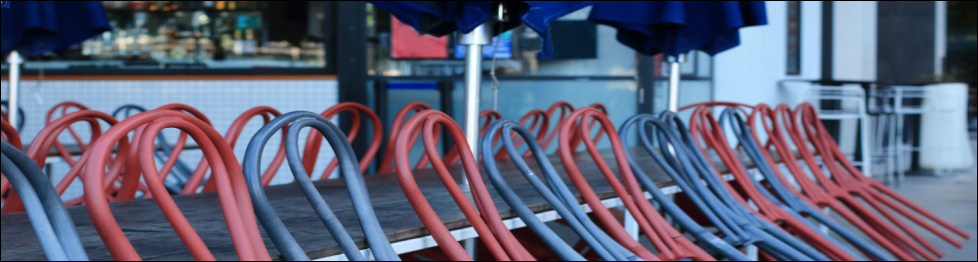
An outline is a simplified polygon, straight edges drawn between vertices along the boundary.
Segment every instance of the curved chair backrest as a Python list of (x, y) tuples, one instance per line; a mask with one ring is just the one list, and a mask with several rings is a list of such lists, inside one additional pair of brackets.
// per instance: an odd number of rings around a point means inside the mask
[[(68, 110), (72, 108), (78, 109), (75, 111), (90, 110), (86, 107), (76, 102), (64, 102), (54, 106), (47, 114), (45, 120), (45, 125), (50, 125), (55, 118), (53, 117), (59, 110), (62, 117), (69, 114)], [(74, 165), (75, 161), (73, 157), (61, 142), (55, 139), (54, 144), (63, 159), (70, 165)], [(84, 151), (87, 147), (87, 143), (81, 139), (72, 127), (68, 126), (67, 130), (76, 143), (79, 148)], [(98, 132), (93, 129), (93, 133)], [(92, 140), (88, 142), (95, 141)]]
[[(817, 110), (811, 104), (803, 103), (793, 113), (794, 121), (800, 121), (800, 125), (795, 132), (806, 135), (808, 139), (822, 157), (825, 165), (832, 175), (831, 180), (848, 194), (858, 196), (863, 199), (891, 222), (938, 257), (943, 255), (940, 251), (903, 222), (901, 218), (896, 217), (889, 210), (895, 211), (910, 220), (952, 244), (961, 247), (961, 243), (957, 241), (928, 222), (924, 218), (966, 239), (970, 238), (970, 235), (895, 192), (891, 189), (879, 182), (866, 176), (849, 161), (825, 128), (818, 116)], [(915, 249), (918, 254), (929, 259), (934, 257), (921, 250)], [(910, 242), (903, 234), (897, 235), (904, 242)]]
[[(228, 130), (225, 134), (225, 138), (230, 147), (233, 149), (237, 143), (242, 132), (250, 120), (256, 117), (261, 117), (263, 121), (262, 125), (268, 124), (272, 120), (282, 115), (280, 112), (270, 107), (261, 106), (250, 109), (234, 120)], [(268, 186), (280, 168), (285, 159), (285, 138), (283, 136), (280, 147), (271, 163), (263, 174), (261, 180), (263, 185)], [(216, 190), (216, 181), (210, 180), (204, 185), (203, 192), (210, 192)], [(286, 129), (283, 128), (283, 134)]]
[[(383, 137), (383, 129), (380, 118), (371, 110), (367, 107), (358, 103), (344, 102), (330, 108), (325, 111), (321, 114), (324, 118), (330, 119), (343, 112), (350, 113), (352, 124), (351, 128), (347, 134), (350, 144), (355, 140), (360, 130), (361, 116), (364, 115), (369, 119), (373, 133), (370, 145), (364, 155), (359, 164), (362, 172), (366, 172), (380, 148)], [(307, 140), (303, 156), (303, 165), (307, 173), (311, 176), (316, 164), (323, 137), (315, 130), (311, 130)], [(328, 179), (338, 164), (338, 160), (333, 158), (318, 180)]]
[(258, 218), (271, 239), (286, 260), (295, 261), (309, 260), (307, 255), (292, 236), (272, 207), (265, 193), (259, 176), (262, 153), (265, 146), (275, 132), (291, 124), (286, 134), (286, 149), (288, 162), (299, 186), (349, 260), (354, 261), (361, 261), (365, 259), (346, 230), (333, 213), (310, 179), (299, 155), (298, 143), (299, 131), (309, 126), (325, 137), (337, 156), (340, 172), (344, 174), (347, 185), (364, 233), (375, 257), (381, 261), (390, 261), (399, 259), (380, 226), (369, 197), (362, 174), (349, 141), (338, 127), (322, 116), (309, 112), (292, 112), (276, 118), (263, 127), (250, 141), (244, 160), (244, 174)]
[(800, 214), (781, 203), (765, 188), (757, 186), (758, 184), (749, 173), (732, 148), (720, 124), (713, 115), (708, 105), (695, 109), (691, 120), (690, 131), (696, 142), (702, 142), (699, 147), (704, 151), (711, 150), (716, 153), (735, 179), (730, 182), (723, 181), (730, 192), (737, 192), (741, 194), (732, 194), (746, 207), (756, 207), (757, 213), (770, 222), (778, 224), (803, 238), (814, 247), (825, 254), (808, 250), (806, 254), (820, 260), (831, 259), (855, 260), (854, 255), (841, 249), (826, 237), (820, 233), (808, 223), (802, 221)]
[[(404, 123), (407, 119), (408, 114), (415, 112), (419, 112), (432, 109), (429, 105), (421, 102), (413, 102), (406, 105), (399, 110), (391, 124), (384, 153), (378, 173), (385, 173), (394, 172), (394, 146), (398, 135), (403, 127)], [(422, 156), (422, 158), (415, 166), (418, 168), (425, 168), (422, 166), (427, 165), (427, 156)], [(412, 146), (416, 142), (420, 135), (420, 133), (416, 133), (411, 136)], [(436, 131), (440, 134), (440, 130)]]
[[(480, 113), (480, 119), (485, 117), (485, 121), (480, 129), (479, 137), (484, 136), (489, 126), (495, 121), (503, 119), (502, 115), (497, 111), (489, 109), (490, 110), (485, 110)], [(457, 165), (461, 159), (458, 153), (458, 149), (452, 146), (445, 154), (443, 158), (445, 163), (448, 165)], [(496, 136), (493, 142), (493, 146), (497, 145), (501, 137)], [(481, 156), (479, 159), (481, 160)]]
[[(192, 169), (180, 160), (179, 156), (185, 148), (187, 139), (187, 134), (181, 131), (175, 144), (172, 147), (162, 134), (157, 135), (156, 140), (159, 144), (160, 150), (155, 153), (157, 158), (164, 162), (165, 170), (169, 170), (168, 174), (172, 174), (179, 184), (176, 192), (180, 194), (192, 194), (196, 193), (206, 175), (209, 166), (206, 159), (201, 159), (196, 168)], [(188, 105), (182, 104), (168, 104), (155, 109), (158, 110), (171, 110), (185, 113), (195, 117), (201, 120), (209, 126), (212, 126), (211, 121), (200, 111)]]
[[(617, 241), (636, 254), (646, 260), (663, 260), (672, 261), (690, 258), (703, 261), (714, 260), (711, 256), (684, 237), (667, 222), (646, 199), (630, 168), (621, 142), (611, 143), (622, 181), (618, 179), (599, 152), (594, 141), (590, 136), (592, 125), (587, 123), (591, 120), (596, 120), (613, 141), (620, 141), (612, 123), (605, 114), (592, 107), (587, 107), (575, 111), (559, 125), (558, 153), (566, 171), (585, 200), (590, 206), (599, 220)], [(633, 215), (641, 230), (660, 253), (658, 256), (654, 255), (631, 237), (592, 189), (575, 162), (572, 144), (573, 132), (577, 132), (585, 145), (589, 154), (629, 212)]]
[[(519, 124), (532, 132), (536, 132), (535, 137), (538, 145), (543, 143), (547, 137), (550, 125), (549, 118), (546, 112), (539, 109), (534, 109), (526, 114), (519, 120)], [(524, 142), (522, 136), (514, 133), (510, 138), (511, 140), (515, 141), (515, 148), (518, 149), (522, 146)], [(495, 156), (496, 160), (500, 160), (509, 158), (508, 151), (506, 150), (499, 150)], [(532, 155), (532, 151), (527, 150), (523, 155), (524, 157), (528, 157)], [(495, 148), (497, 142), (493, 141), (493, 147)], [(528, 125), (526, 123), (532, 120)]]
[[(431, 164), (450, 194), (494, 257), (499, 260), (533, 260), (532, 256), (518, 241), (503, 223), (483, 181), (469, 146), (465, 141), (465, 136), (460, 127), (446, 114), (433, 110), (426, 110), (412, 116), (399, 132), (395, 145), (395, 167), (398, 178), (408, 200), (422, 221), (442, 250), (452, 260), (468, 260), (472, 259), (445, 226), (426, 199), (419, 188), (409, 165), (410, 141), (413, 133), (422, 132), (426, 155), (432, 160)], [(473, 207), (466, 196), (456, 183), (437, 151), (437, 139), (433, 135), (443, 125), (455, 143), (455, 147), (460, 152), (462, 164), (469, 182), (470, 189), (478, 209)]]
[(60, 197), (55, 191), (46, 176), (34, 162), (16, 147), (6, 142), (0, 142), (0, 170), (10, 181), (14, 189), (19, 192), (25, 205), (27, 216), (34, 230), (41, 247), (48, 260), (55, 261), (87, 261), (88, 257), (80, 240), (74, 224)]
[[(100, 120), (110, 125), (114, 125), (118, 122), (110, 116), (101, 112), (90, 110), (83, 110), (66, 115), (50, 123), (35, 137), (33, 142), (27, 150), (26, 154), (39, 167), (44, 165), (51, 149), (57, 145), (58, 136), (72, 125), (76, 123), (87, 123), (91, 130), (91, 136), (89, 141), (96, 141), (102, 137)], [(84, 166), (84, 162), (88, 157), (89, 148), (86, 148), (82, 155), (77, 161), (66, 151), (61, 151), (62, 158), (72, 167), (65, 176), (55, 187), (56, 192), (60, 195), (79, 177)], [(11, 193), (3, 209), (3, 213), (23, 211), (23, 207), (16, 194)], [(116, 167), (115, 172), (111, 173), (113, 179), (117, 178), (126, 162), (126, 157), (116, 157), (112, 162), (113, 167)], [(82, 197), (64, 202), (70, 206), (84, 204)], [(103, 187), (111, 192), (115, 192), (114, 184), (107, 184)], [(120, 145), (120, 153), (129, 146), (127, 140)]]
[[(558, 101), (552, 105), (547, 109), (546, 114), (550, 122), (555, 124), (553, 131), (548, 135), (546, 137), (541, 145), (545, 151), (548, 149), (550, 145), (557, 136), (559, 132), (559, 127), (566, 117), (574, 111), (574, 107), (570, 104), (564, 101)], [(560, 116), (556, 118), (554, 116), (557, 110), (560, 110)]]
[(270, 260), (258, 229), (247, 188), (240, 167), (232, 150), (221, 135), (202, 119), (174, 110), (161, 109), (144, 112), (123, 121), (111, 128), (91, 148), (91, 157), (87, 159), (84, 178), (86, 206), (94, 225), (113, 258), (117, 260), (140, 260), (139, 256), (117, 223), (106, 200), (107, 196), (102, 186), (106, 183), (105, 165), (117, 141), (124, 140), (128, 133), (135, 131), (134, 145), (130, 158), (128, 169), (140, 169), (135, 173), (127, 172), (122, 181), (122, 191), (144, 180), (156, 202), (193, 257), (198, 260), (214, 260), (213, 256), (173, 201), (162, 182), (172, 166), (164, 166), (162, 172), (157, 171), (154, 155), (154, 140), (161, 131), (168, 128), (176, 128), (193, 138), (201, 148), (205, 158), (213, 165), (212, 174), (218, 185), (217, 193), (239, 260)]
[[(657, 118), (651, 115), (642, 114), (632, 117), (623, 124), (619, 130), (619, 136), (623, 147), (627, 147), (627, 138), (632, 127), (638, 125), (638, 135), (646, 151), (683, 191), (686, 196), (715, 227), (731, 242), (739, 242), (738, 237), (744, 233), (732, 222), (714, 212), (715, 207), (708, 204), (701, 198), (699, 188), (692, 187), (680, 173), (696, 172), (678, 134)], [(705, 229), (662, 192), (654, 181), (650, 178), (626, 149), (625, 154), (631, 167), (643, 189), (651, 193), (654, 201), (658, 202), (664, 211), (670, 214), (686, 232), (694, 237), (704, 246), (733, 261), (744, 261), (750, 259), (731, 245)], [(655, 133), (664, 139), (664, 143), (660, 144), (660, 149), (665, 145), (672, 146), (674, 155), (669, 155), (669, 161), (662, 154), (670, 154), (669, 150), (658, 150), (654, 148), (649, 137)]]
[[(555, 122), (556, 126), (551, 133), (551, 134), (544, 139), (542, 145), (545, 151), (557, 136), (559, 130), (558, 128), (563, 122), (575, 109), (572, 105), (564, 101), (558, 101), (545, 111), (549, 121)], [(573, 136), (571, 139), (571, 144), (574, 148), (578, 148), (582, 141), (580, 137), (578, 137), (579, 132), (571, 132)], [(595, 108), (607, 116), (607, 109), (603, 104), (595, 103), (589, 106), (591, 108)], [(599, 141), (606, 131), (603, 130), (599, 130), (592, 140)], [(562, 112), (558, 118), (554, 118), (554, 115), (558, 109)], [(595, 123), (593, 119), (590, 125)]]
[[(530, 130), (513, 120), (500, 120), (489, 126), (488, 131), (491, 136), (483, 136), (481, 149), (484, 160), (484, 165), (490, 180), (498, 192), (508, 204), (540, 239), (562, 260), (570, 261), (586, 259), (562, 240), (531, 211), (500, 173), (496, 163), (496, 159), (485, 157), (492, 155), (493, 136), (504, 136), (514, 133), (522, 138), (520, 141), (528, 141), (529, 152), (535, 159), (542, 173), (538, 175), (532, 171), (522, 157), (509, 157), (512, 161), (529, 182), (560, 215), (574, 231), (603, 261), (633, 261), (639, 258), (620, 245), (593, 223), (584, 211), (580, 208), (575, 197), (558, 174)], [(509, 151), (508, 156), (520, 156), (513, 141), (509, 139), (503, 139), (503, 150)], [(547, 183), (545, 184), (540, 180), (539, 175), (543, 176)]]
[[(164, 181), (167, 188), (171, 193), (176, 194), (183, 192), (190, 176), (194, 172), (188, 166), (178, 159), (177, 159), (171, 172), (170, 177), (175, 179)], [(128, 104), (119, 107), (113, 111), (111, 115), (118, 120), (123, 120), (130, 117), (135, 114), (141, 113), (147, 111), (145, 108), (137, 105)], [(156, 158), (163, 163), (168, 162), (168, 156), (172, 154), (173, 148), (165, 138), (163, 134), (157, 135), (157, 140), (159, 149), (155, 151)]]

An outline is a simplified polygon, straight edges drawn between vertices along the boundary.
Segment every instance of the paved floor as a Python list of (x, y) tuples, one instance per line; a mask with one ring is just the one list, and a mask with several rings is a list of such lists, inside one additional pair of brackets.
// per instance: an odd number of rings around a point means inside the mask
[[(943, 177), (923, 176), (908, 176), (902, 186), (897, 191), (901, 194), (973, 236), (978, 236), (978, 168), (974, 168), (970, 171), (952, 174)], [(961, 249), (956, 248), (932, 234), (923, 233), (923, 236), (929, 240), (946, 255), (944, 261), (978, 261), (978, 240), (966, 240), (960, 239), (965, 246)], [(972, 149), (976, 148), (975, 141), (972, 141)]]

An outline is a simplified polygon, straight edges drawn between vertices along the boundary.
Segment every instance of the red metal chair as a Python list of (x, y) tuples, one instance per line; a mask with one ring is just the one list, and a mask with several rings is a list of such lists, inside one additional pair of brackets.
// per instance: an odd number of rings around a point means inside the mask
[[(770, 199), (764, 196), (754, 183), (752, 178), (747, 172), (728, 142), (720, 125), (710, 111), (710, 107), (718, 105), (706, 103), (696, 107), (690, 122), (690, 132), (696, 142), (705, 153), (712, 149), (718, 155), (735, 179), (731, 182), (724, 181), (728, 189), (739, 202), (748, 207), (756, 206), (755, 212), (760, 216), (770, 222), (780, 225), (788, 231), (797, 235), (830, 258), (837, 261), (852, 261), (856, 259), (822, 235), (780, 207)], [(748, 200), (753, 203), (749, 205)]]
[[(198, 260), (215, 260), (212, 255), (167, 193), (162, 181), (167, 171), (165, 167), (162, 172), (157, 172), (154, 154), (154, 139), (161, 130), (169, 128), (177, 128), (194, 139), (204, 152), (204, 156), (212, 165), (212, 175), (217, 182), (217, 191), (228, 227), (240, 260), (270, 260), (258, 229), (248, 190), (242, 174), (241, 168), (232, 150), (223, 137), (206, 122), (193, 116), (173, 110), (159, 109), (142, 113), (129, 118), (110, 129), (91, 147), (91, 157), (87, 159), (84, 177), (86, 206), (98, 232), (113, 258), (117, 260), (140, 260), (139, 256), (117, 223), (109, 207), (106, 193), (102, 185), (111, 180), (106, 180), (105, 165), (117, 141), (125, 141), (128, 133), (136, 131), (136, 146), (132, 152), (138, 161), (129, 164), (126, 169), (140, 169), (137, 173), (126, 172), (126, 177), (122, 178), (123, 188), (131, 187), (139, 182), (140, 178), (144, 179), (164, 214), (194, 258)], [(126, 153), (127, 149), (120, 144), (120, 153)]]
[[(409, 155), (414, 133), (423, 133), (423, 140), (426, 154), (429, 158), (434, 169), (445, 185), (451, 195), (495, 258), (502, 261), (517, 260), (535, 260), (517, 240), (503, 223), (482, 179), (474, 157), (460, 127), (446, 114), (433, 110), (425, 110), (412, 116), (398, 133), (395, 145), (395, 169), (406, 196), (424, 224), (447, 257), (456, 261), (472, 259), (449, 231), (431, 207), (415, 181), (409, 163)], [(455, 146), (460, 153), (462, 164), (469, 181), (471, 192), (478, 210), (472, 206), (465, 194), (458, 186), (437, 151), (437, 139), (434, 135), (442, 126), (446, 127), (447, 132), (455, 141)]]
[[(619, 141), (614, 126), (604, 113), (593, 107), (589, 107), (576, 110), (560, 123), (559, 132), (558, 152), (565, 169), (578, 191), (589, 205), (597, 218), (613, 238), (641, 258), (651, 261), (676, 261), (682, 259), (692, 259), (700, 261), (715, 261), (715, 259), (687, 239), (667, 222), (644, 197), (644, 193), (633, 174), (625, 156), (624, 149), (620, 143), (612, 143), (619, 172), (622, 180), (620, 181), (601, 155), (596, 146), (596, 142), (590, 135), (594, 123), (599, 124), (612, 141)], [(635, 218), (641, 231), (661, 254), (655, 256), (630, 236), (618, 220), (595, 193), (579, 169), (574, 160), (576, 148), (571, 146), (573, 137), (579, 137), (584, 144), (589, 154), (627, 209)], [(571, 133), (576, 132), (576, 136)]]
[[(824, 174), (816, 173), (816, 177), (821, 184), (835, 184), (825, 189), (840, 199), (845, 198), (857, 197), (865, 202), (916, 241), (938, 257), (944, 256), (939, 250), (914, 231), (900, 218), (894, 215), (891, 210), (898, 213), (950, 243), (960, 248), (962, 244), (926, 221), (921, 216), (965, 239), (971, 239), (968, 234), (898, 194), (881, 183), (866, 176), (847, 159), (834, 140), (825, 129), (818, 117), (816, 109), (809, 103), (800, 104), (792, 114), (792, 123), (799, 119), (801, 127), (795, 130), (796, 135), (805, 135), (822, 158), (832, 177), (827, 179)], [(898, 239), (906, 244), (911, 242), (880, 220), (866, 220), (888, 237)], [(915, 249), (917, 253), (931, 260), (933, 257), (922, 251)], [(872, 212), (867, 212), (859, 215), (865, 217)], [(799, 147), (807, 150), (807, 146)]]
[[(383, 129), (380, 118), (371, 110), (366, 106), (356, 103), (344, 102), (330, 108), (325, 111), (321, 114), (324, 118), (330, 119), (343, 112), (350, 112), (352, 123), (351, 129), (347, 133), (347, 137), (351, 143), (355, 140), (360, 129), (361, 116), (364, 115), (371, 121), (371, 127), (373, 131), (372, 139), (369, 147), (360, 161), (359, 159), (361, 171), (366, 172), (379, 150), (383, 137)], [(320, 148), (324, 137), (317, 131), (311, 130), (307, 140), (303, 156), (303, 164), (307, 173), (311, 176), (316, 163)], [(321, 180), (328, 179), (330, 175), (338, 165), (338, 161), (334, 158), (330, 162), (325, 171), (319, 178)]]

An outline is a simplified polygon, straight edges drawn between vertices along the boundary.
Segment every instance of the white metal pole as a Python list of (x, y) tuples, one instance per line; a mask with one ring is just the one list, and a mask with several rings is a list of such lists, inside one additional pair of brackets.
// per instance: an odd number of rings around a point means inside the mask
[(9, 82), (8, 97), (9, 101), (8, 108), (8, 117), (9, 115), (8, 123), (15, 128), (20, 124), (18, 120), (19, 114), (19, 100), (20, 66), (23, 62), (23, 59), (16, 50), (10, 53), (7, 59), (9, 66)]
[[(466, 46), (465, 63), (465, 86), (464, 95), (465, 99), (464, 114), (464, 124), (463, 128), (466, 134), (466, 140), (471, 148), (473, 156), (478, 160), (478, 145), (479, 133), (478, 129), (480, 102), (480, 88), (482, 80), (482, 46), (491, 44), (490, 26), (483, 24), (478, 27), (471, 32), (466, 34), (459, 34), (458, 43)], [(467, 180), (463, 175), (463, 188), (467, 189), (469, 184)]]
[(679, 109), (678, 105), (679, 89), (680, 79), (681, 75), (680, 68), (680, 64), (684, 62), (685, 58), (685, 55), (680, 55), (677, 57), (669, 57), (670, 70), (669, 85), (669, 93), (668, 106), (667, 110), (678, 113)]

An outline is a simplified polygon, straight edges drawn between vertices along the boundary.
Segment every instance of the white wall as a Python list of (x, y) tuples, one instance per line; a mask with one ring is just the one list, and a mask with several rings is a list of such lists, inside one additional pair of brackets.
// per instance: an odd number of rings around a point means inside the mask
[(782, 103), (795, 105), (803, 101), (807, 84), (787, 83), (783, 89), (777, 84), (783, 80), (813, 80), (821, 77), (821, 22), (822, 13), (821, 2), (802, 2), (801, 19), (801, 76), (790, 76), (786, 75), (787, 33), (787, 4), (783, 2), (767, 1), (768, 25), (741, 29), (741, 45), (715, 56), (714, 61), (715, 100), (737, 102), (749, 104), (765, 103), (775, 105)]
[(834, 1), (833, 44), (833, 76), (834, 80), (855, 81), (875, 81), (877, 77), (877, 36), (878, 6), (876, 1)]

